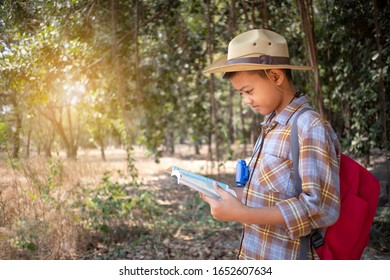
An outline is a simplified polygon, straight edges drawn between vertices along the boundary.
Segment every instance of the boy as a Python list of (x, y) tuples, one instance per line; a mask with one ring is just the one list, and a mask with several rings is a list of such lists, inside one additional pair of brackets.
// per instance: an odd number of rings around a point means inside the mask
[[(300, 237), (308, 235), (314, 229), (319, 229), (322, 235), (328, 226), (336, 222), (338, 218), (340, 205), (339, 190), (339, 143), (333, 129), (313, 110), (305, 111), (297, 122), (300, 148), (299, 171), (302, 182), (302, 192), (298, 193), (294, 186), (294, 176), (290, 146), (290, 129), (296, 113), (305, 107), (310, 107), (307, 98), (301, 93), (295, 90), (291, 80), (291, 70), (311, 70), (310, 66), (291, 66), (286, 39), (280, 35), (268, 30), (259, 29), (248, 31), (237, 36), (229, 43), (228, 54), (218, 59), (203, 71), (207, 73), (224, 73), (224, 78), (229, 80), (234, 88), (242, 95), (244, 102), (254, 110), (265, 116), (260, 135), (249, 165), (250, 176), (245, 188), (236, 188), (237, 198), (215, 185), (222, 199), (216, 200), (201, 194), (202, 199), (209, 204), (213, 217), (220, 221), (235, 221), (243, 224), (243, 232), (238, 259), (299, 259)], [(309, 250), (309, 257), (316, 258), (314, 250)]]

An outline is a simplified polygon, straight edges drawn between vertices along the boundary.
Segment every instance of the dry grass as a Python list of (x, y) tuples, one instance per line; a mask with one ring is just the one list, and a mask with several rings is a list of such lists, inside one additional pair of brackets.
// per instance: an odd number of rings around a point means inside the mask
[(63, 167), (59, 161), (48, 162), (45, 158), (38, 158), (9, 163), (2, 162), (0, 168), (1, 178), (0, 182), (1, 216), (0, 226), (1, 230), (0, 237), (0, 259), (54, 259), (73, 258), (76, 254), (84, 231), (75, 223), (73, 214), (69, 204), (69, 190), (77, 186), (75, 179), (72, 175), (72, 168)]

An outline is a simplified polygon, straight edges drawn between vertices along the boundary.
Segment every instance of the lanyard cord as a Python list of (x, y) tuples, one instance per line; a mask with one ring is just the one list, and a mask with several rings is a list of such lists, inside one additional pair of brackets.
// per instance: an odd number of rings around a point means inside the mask
[[(260, 151), (261, 151), (263, 145), (264, 139), (266, 135), (269, 131), (265, 132), (267, 133), (262, 133), (262, 138), (260, 143), (258, 146), (259, 137), (257, 140), (255, 144), (255, 148), (251, 158), (248, 164), (249, 167), (255, 155)], [(276, 116), (275, 110), (270, 116), (267, 122), (268, 125), (270, 121), (271, 120)], [(257, 162), (258, 158), (258, 156), (256, 160)], [(250, 179), (247, 181), (250, 182)], [(255, 164), (256, 166), (256, 163)]]
[[(250, 183), (260, 155), (263, 147), (265, 138), (271, 129), (267, 128), (265, 132), (262, 132), (261, 138), (261, 142), (257, 145), (259, 138), (256, 142), (255, 146), (255, 150), (248, 164), (249, 167), (256, 154), (256, 161), (255, 159), (254, 165), (250, 174), (249, 180), (248, 180), (247, 184), (249, 187), (249, 183)], [(270, 116), (267, 121), (267, 124), (270, 124), (271, 120), (275, 117), (276, 113), (275, 110)], [(246, 202), (245, 200), (245, 206), (246, 204), (247, 200)]]
[[(247, 206), (247, 202), (249, 190), (249, 185), (253, 176), (256, 166), (262, 150), (264, 143), (265, 138), (269, 132), (271, 130), (268, 130), (262, 134), (262, 138), (259, 146), (257, 150), (254, 155), (256, 155), (257, 153), (256, 159), (253, 166), (252, 171), (250, 174), (249, 180), (248, 180), (247, 184), (248, 190), (246, 191), (245, 206)], [(250, 162), (252, 161), (253, 157), (252, 158)]]

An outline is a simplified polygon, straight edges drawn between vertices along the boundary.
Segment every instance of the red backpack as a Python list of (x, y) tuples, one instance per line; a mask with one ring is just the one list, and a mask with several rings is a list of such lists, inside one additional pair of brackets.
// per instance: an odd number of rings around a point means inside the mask
[(360, 259), (364, 249), (369, 242), (371, 226), (376, 212), (380, 189), (380, 185), (378, 180), (374, 176), (358, 163), (342, 153), (340, 163), (340, 194), (341, 202), (340, 215), (338, 221), (333, 225), (328, 227), (324, 239), (324, 245), (316, 249), (317, 254), (323, 259), (341, 259), (356, 260)]
[[(300, 257), (303, 258), (304, 252), (308, 250), (310, 243), (315, 248), (320, 259), (329, 260), (357, 260), (361, 258), (363, 252), (369, 241), (370, 235), (370, 231), (377, 207), (380, 191), (380, 183), (369, 171), (352, 159), (341, 153), (340, 166), (340, 214), (336, 223), (328, 227), (324, 237), (317, 233), (307, 237), (301, 238), (301, 252)], [(293, 162), (298, 162), (299, 158), (299, 148), (297, 128), (297, 122), (299, 115), (311, 108), (304, 108), (297, 113), (291, 129), (291, 149), (293, 156)], [(293, 164), (295, 174), (299, 174), (297, 170), (299, 164)], [(296, 186), (302, 191), (300, 177)]]

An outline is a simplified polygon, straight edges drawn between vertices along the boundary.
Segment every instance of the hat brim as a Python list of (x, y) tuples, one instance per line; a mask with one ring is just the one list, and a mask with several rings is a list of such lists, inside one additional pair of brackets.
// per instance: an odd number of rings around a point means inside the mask
[(233, 72), (244, 71), (259, 70), (276, 69), (280, 69), (303, 70), (311, 70), (314, 68), (311, 66), (307, 66), (285, 65), (259, 64), (251, 63), (247, 63), (227, 64), (227, 55), (224, 55), (216, 60), (203, 71), (203, 73), (216, 73)]

